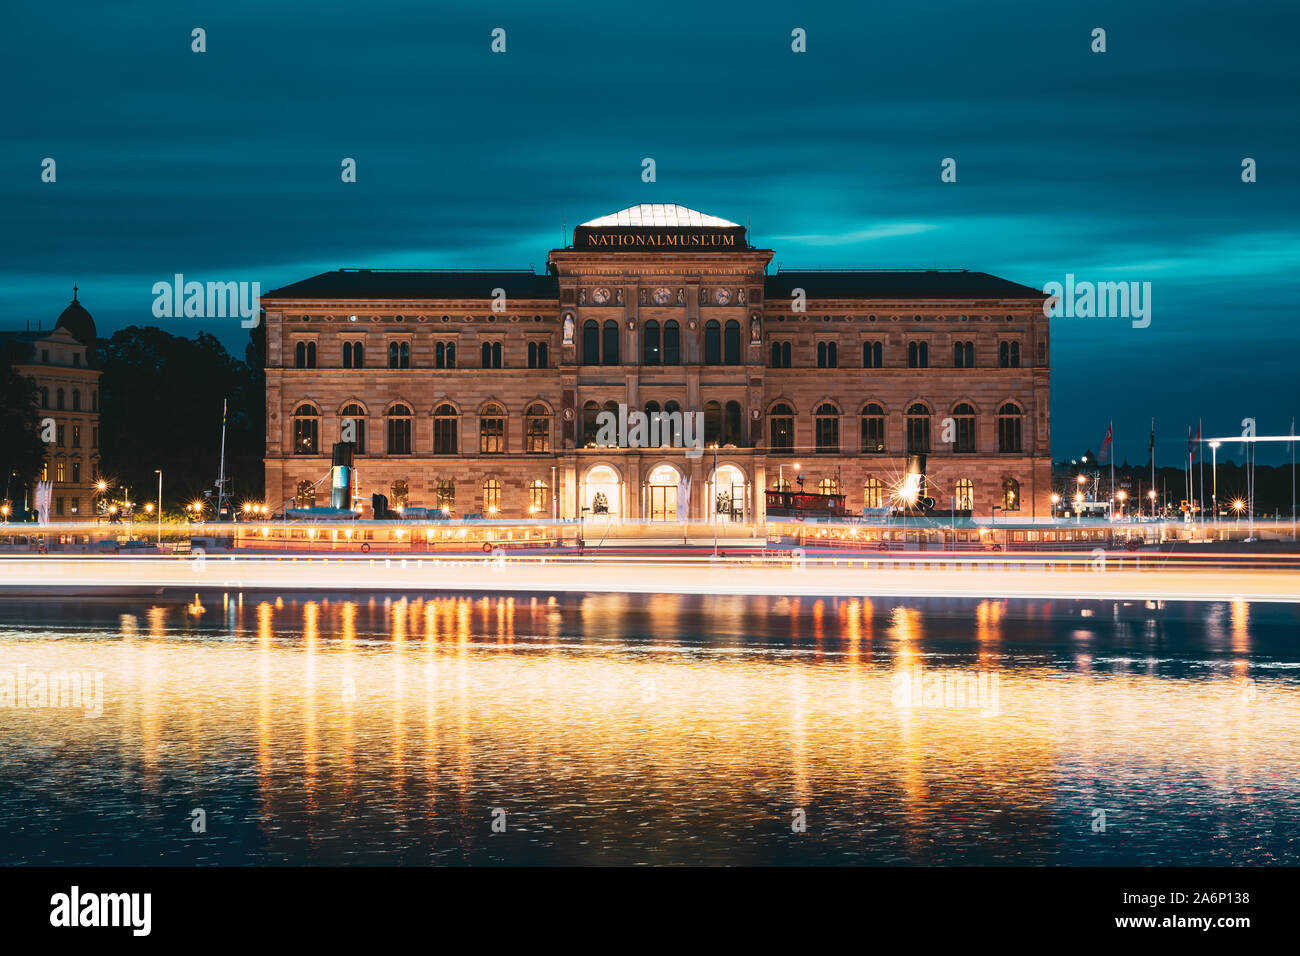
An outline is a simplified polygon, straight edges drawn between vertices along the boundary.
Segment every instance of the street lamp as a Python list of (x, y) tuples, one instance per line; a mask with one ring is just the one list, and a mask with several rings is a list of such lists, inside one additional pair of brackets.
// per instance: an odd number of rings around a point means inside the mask
[(1221, 441), (1213, 440), (1208, 443), (1212, 451), (1212, 510), (1215, 526), (1217, 526), (1217, 448), (1221, 446)]
[(1124, 503), (1127, 497), (1127, 493), (1121, 489), (1116, 493), (1116, 497), (1119, 503), (1121, 518), (1123, 515)]
[(1153, 521), (1156, 516), (1156, 502), (1157, 494), (1154, 488), (1148, 491), (1148, 496), (1150, 501), (1152, 512)]
[(161, 536), (162, 510), (161, 500), (162, 486), (162, 473), (161, 469), (154, 469), (158, 477), (157, 514), (157, 545), (161, 551)]
[(1056, 513), (1058, 509), (1058, 505), (1060, 501), (1060, 494), (1053, 492), (1050, 496), (1050, 500), (1052, 508), (1052, 514), (1053, 518), (1056, 517)]

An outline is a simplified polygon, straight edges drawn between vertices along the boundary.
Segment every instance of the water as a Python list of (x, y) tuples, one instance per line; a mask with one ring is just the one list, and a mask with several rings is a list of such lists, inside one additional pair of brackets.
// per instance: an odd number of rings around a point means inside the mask
[[(190, 605), (139, 600), (0, 603), (0, 862), (52, 864), (724, 864), (1299, 864), (1300, 610), (1287, 605), (591, 596), (435, 599), (216, 595)], [(24, 676), (80, 671), (102, 677), (102, 715), (95, 717), (91, 691), (79, 706), (9, 706), (21, 666)], [(195, 809), (204, 811), (206, 832), (195, 832)]]

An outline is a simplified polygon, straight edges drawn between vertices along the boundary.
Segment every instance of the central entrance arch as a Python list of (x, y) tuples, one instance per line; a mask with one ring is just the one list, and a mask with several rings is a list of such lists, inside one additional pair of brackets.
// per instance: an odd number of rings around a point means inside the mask
[(661, 464), (651, 470), (647, 478), (648, 505), (647, 512), (650, 521), (678, 521), (679, 488), (682, 478), (681, 474), (673, 465)]

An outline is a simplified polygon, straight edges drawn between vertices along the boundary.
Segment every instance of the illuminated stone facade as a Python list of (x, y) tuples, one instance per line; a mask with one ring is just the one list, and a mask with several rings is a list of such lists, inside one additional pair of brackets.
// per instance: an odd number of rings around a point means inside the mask
[[(938, 507), (1029, 518), (1049, 515), (1049, 344), (1040, 291), (991, 276), (957, 270), (767, 272), (773, 251), (750, 247), (743, 227), (676, 206), (639, 206), (577, 227), (570, 245), (550, 252), (547, 273), (347, 270), (322, 274), (262, 296), (268, 325), (266, 495), (276, 511), (288, 502), (327, 504), (331, 443), (359, 438), (356, 491), (367, 504), (373, 491), (414, 507), (448, 507), (453, 514), (572, 517), (596, 513), (641, 520), (707, 520), (720, 508), (730, 520), (762, 522), (765, 490), (804, 477), (804, 490), (843, 492), (850, 511), (889, 505), (905, 470), (909, 441), (927, 455), (927, 491)], [(591, 447), (593, 415), (621, 403), (634, 410), (704, 412), (709, 450), (694, 458), (680, 449)]]

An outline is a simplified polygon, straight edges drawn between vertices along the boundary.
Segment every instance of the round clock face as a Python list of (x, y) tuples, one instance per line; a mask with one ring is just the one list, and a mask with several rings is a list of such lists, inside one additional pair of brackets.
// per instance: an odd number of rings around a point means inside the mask
[(715, 300), (720, 304), (725, 304), (731, 301), (732, 295), (730, 289), (720, 288), (715, 292)]
[(597, 304), (604, 304), (608, 302), (610, 298), (610, 293), (608, 289), (604, 288), (598, 288), (592, 291), (592, 301)]
[(673, 294), (670, 288), (660, 287), (655, 290), (653, 296), (655, 303), (660, 305), (669, 304), (673, 298)]

